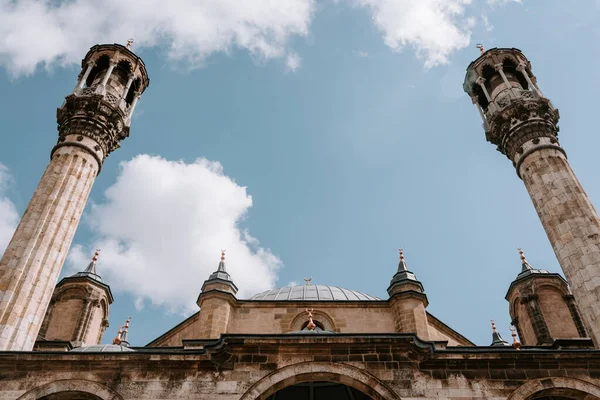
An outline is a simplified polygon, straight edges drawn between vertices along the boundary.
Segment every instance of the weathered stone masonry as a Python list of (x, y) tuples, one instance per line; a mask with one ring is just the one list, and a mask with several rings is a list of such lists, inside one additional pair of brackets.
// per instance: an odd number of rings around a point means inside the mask
[(51, 160), (0, 262), (0, 350), (32, 350), (50, 301), (58, 277), (95, 179), (105, 158), (119, 147), (119, 142), (128, 136), (131, 116), (137, 100), (149, 83), (144, 65), (130, 50), (120, 45), (94, 46), (82, 62), (83, 69), (73, 93), (66, 97), (65, 103), (57, 112), (59, 139), (51, 154)]
[(479, 111), (482, 118), (487, 140), (496, 145), (498, 150), (512, 160), (518, 174), (523, 180), (581, 311), (582, 317), (588, 333), (596, 345), (600, 347), (600, 218), (567, 161), (565, 152), (558, 142), (558, 127), (559, 113), (541, 91), (532, 72), (530, 63), (518, 49), (499, 48), (488, 50), (468, 67), (464, 87)]

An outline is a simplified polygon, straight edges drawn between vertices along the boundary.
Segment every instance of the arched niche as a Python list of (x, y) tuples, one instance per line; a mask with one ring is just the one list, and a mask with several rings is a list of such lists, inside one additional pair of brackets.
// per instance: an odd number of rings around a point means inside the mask
[(124, 400), (117, 392), (102, 384), (93, 381), (83, 380), (59, 380), (50, 382), (32, 389), (20, 396), (17, 400)]
[(564, 400), (568, 399), (575, 400), (600, 400), (600, 387), (588, 382), (574, 378), (560, 377), (552, 377), (527, 381), (527, 382), (517, 388), (506, 400), (536, 400), (549, 399)]
[(372, 400), (399, 400), (399, 396), (385, 384), (374, 376), (363, 370), (349, 365), (338, 363), (314, 362), (305, 362), (287, 366), (277, 370), (258, 381), (242, 396), (239, 400), (266, 400), (274, 394), (294, 385), (311, 382), (322, 382), (339, 383), (350, 387), (366, 395)]

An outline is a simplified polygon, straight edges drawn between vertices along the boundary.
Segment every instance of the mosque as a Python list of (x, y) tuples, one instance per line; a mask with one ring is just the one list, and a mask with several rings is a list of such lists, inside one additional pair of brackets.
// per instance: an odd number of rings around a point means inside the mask
[(0, 262), (0, 400), (150, 400), (154, 399), (285, 400), (509, 399), (514, 400), (547, 399), (600, 400), (600, 218), (577, 179), (558, 140), (558, 111), (542, 92), (526, 56), (516, 48), (481, 49), (481, 55), (468, 66), (463, 88), (480, 114), (486, 139), (511, 161), (531, 198), (565, 276), (532, 267), (521, 250), (520, 268), (515, 261), (515, 278), (507, 289), (508, 310), (514, 327), (511, 338), (505, 342), (492, 323), (490, 346), (478, 346), (427, 311), (429, 298), (402, 251), (384, 299), (341, 287), (312, 284), (310, 278), (302, 285), (273, 289), (245, 299), (238, 298), (235, 277), (228, 274), (224, 252), (199, 291), (197, 312), (144, 346), (133, 346), (129, 334), (130, 319), (103, 344), (113, 293), (97, 267), (98, 251), (82, 271), (57, 281), (93, 183), (108, 155), (130, 134), (131, 116), (150, 81), (144, 63), (127, 44), (96, 45), (85, 55), (77, 84), (57, 111), (58, 139), (42, 178)]

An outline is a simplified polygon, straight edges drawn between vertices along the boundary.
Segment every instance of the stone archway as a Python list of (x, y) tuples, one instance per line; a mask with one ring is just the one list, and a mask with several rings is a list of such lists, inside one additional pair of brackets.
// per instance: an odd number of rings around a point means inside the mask
[(68, 393), (79, 393), (92, 399), (109, 400), (124, 400), (117, 392), (106, 386), (96, 382), (84, 380), (57, 380), (35, 388), (21, 395), (17, 400), (37, 400), (43, 398), (48, 398), (52, 399), (57, 398), (59, 393), (66, 393), (68, 398)]
[(588, 382), (578, 379), (562, 377), (553, 377), (549, 378), (545, 378), (528, 381), (516, 389), (506, 400), (531, 400), (544, 397), (565, 397), (580, 400), (596, 400), (600, 399), (600, 387)]
[(389, 388), (386, 384), (367, 372), (355, 367), (349, 365), (338, 363), (316, 362), (302, 362), (304, 363), (293, 364), (277, 370), (263, 378), (250, 387), (240, 400), (264, 400), (274, 393), (289, 386), (305, 382), (318, 381), (338, 382), (356, 389), (368, 395), (375, 400), (400, 400), (399, 396)]

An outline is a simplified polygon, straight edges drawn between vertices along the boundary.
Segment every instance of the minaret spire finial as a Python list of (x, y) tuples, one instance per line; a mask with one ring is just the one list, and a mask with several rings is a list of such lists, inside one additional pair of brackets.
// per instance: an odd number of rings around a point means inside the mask
[(131, 38), (127, 40), (127, 44), (126, 47), (127, 49), (131, 49), (132, 43), (133, 45), (134, 40), (135, 39)]
[(520, 350), (521, 346), (521, 345), (520, 341), (517, 340), (517, 336), (516, 329), (514, 326), (515, 325), (511, 325), (509, 329), (511, 330), (511, 335), (513, 338), (513, 340), (512, 347), (516, 349), (516, 350)]
[(121, 336), (123, 331), (123, 327), (121, 326), (119, 326), (119, 328), (118, 332), (116, 336), (113, 340), (113, 344), (118, 345), (121, 343)]
[(480, 55), (482, 55), (486, 52), (485, 51), (483, 44), (479, 43), (477, 44), (476, 45), (476, 49), (477, 47), (480, 51)]
[(311, 277), (307, 279), (308, 278), (303, 278), (306, 283), (306, 286), (310, 286), (310, 282), (312, 281), (312, 275)]
[(92, 262), (96, 263), (95, 262), (97, 261), (99, 254), (101, 250), (102, 249), (96, 249), (96, 250), (92, 259)]
[(510, 346), (507, 342), (503, 340), (500, 334), (497, 330), (496, 325), (494, 320), (491, 320), (492, 331), (492, 342), (491, 346), (496, 347), (501, 346), (503, 347)]
[(518, 248), (522, 265), (522, 272), (524, 272), (528, 270), (533, 270), (533, 269), (526, 259), (526, 258), (522, 249), (523, 248)]
[(407, 265), (406, 264), (404, 255), (403, 248), (399, 248), (399, 259), (398, 272), (407, 271), (408, 271)]
[(130, 315), (126, 321), (121, 334), (120, 343), (121, 344), (125, 346), (129, 346), (128, 337), (128, 331), (130, 322), (132, 317)]
[(222, 249), (221, 252), (221, 262), (224, 262), (225, 260), (225, 254), (226, 250)]

